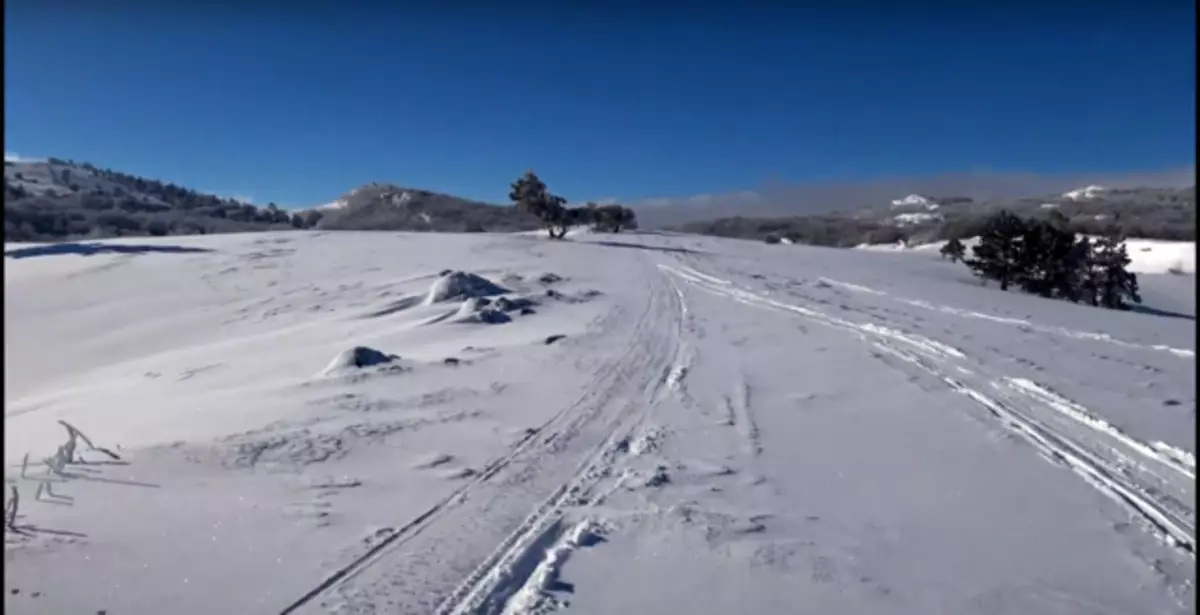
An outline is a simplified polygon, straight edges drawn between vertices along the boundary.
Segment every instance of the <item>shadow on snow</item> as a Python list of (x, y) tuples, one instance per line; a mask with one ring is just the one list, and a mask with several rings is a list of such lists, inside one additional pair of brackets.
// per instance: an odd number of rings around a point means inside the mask
[(4, 256), (16, 259), (69, 254), (88, 256), (105, 253), (128, 254), (167, 253), (203, 253), (214, 252), (211, 249), (174, 245), (124, 244), (79, 243), (60, 243), (46, 245), (17, 248), (5, 251)]

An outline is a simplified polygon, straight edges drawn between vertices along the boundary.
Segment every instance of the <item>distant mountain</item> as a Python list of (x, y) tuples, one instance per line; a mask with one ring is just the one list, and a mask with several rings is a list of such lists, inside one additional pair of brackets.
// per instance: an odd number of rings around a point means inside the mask
[(1027, 217), (1061, 216), (1076, 233), (1102, 234), (1114, 227), (1129, 237), (1170, 240), (1194, 240), (1196, 228), (1195, 187), (1112, 189), (1091, 186), (1060, 195), (984, 200), (956, 197), (941, 198), (911, 195), (876, 206), (853, 211), (801, 216), (740, 216), (688, 222), (671, 228), (679, 231), (758, 240), (789, 239), (796, 243), (843, 247), (859, 245), (903, 242), (917, 244), (957, 237), (977, 236), (984, 219), (997, 209), (1006, 209)]
[(355, 189), (329, 205), (300, 211), (286, 211), (271, 204), (261, 207), (159, 181), (72, 161), (52, 158), (45, 161), (5, 161), (4, 223), (6, 241), (48, 241), (125, 236), (184, 235), (297, 229), (430, 231), (435, 232), (520, 231), (538, 228), (538, 220), (509, 206), (491, 205), (425, 190), (404, 188), (389, 184), (371, 184)]
[[(331, 203), (301, 211), (287, 211), (270, 204), (260, 207), (162, 182), (58, 158), (40, 162), (5, 162), (4, 224), (6, 241), (44, 241), (136, 235), (164, 235), (296, 229), (417, 231), (429, 232), (513, 232), (539, 229), (539, 220), (508, 205), (490, 204), (431, 191), (377, 182), (356, 188)], [(831, 191), (814, 190), (806, 195), (814, 201), (813, 214), (784, 216), (746, 195), (732, 195), (742, 216), (711, 215), (730, 205), (718, 197), (706, 199), (688, 208), (686, 223), (669, 226), (655, 215), (664, 208), (651, 205), (636, 208), (641, 227), (756, 239), (787, 239), (797, 243), (844, 246), (903, 241), (919, 243), (953, 237), (972, 237), (987, 214), (1002, 207), (1029, 216), (1062, 215), (1079, 232), (1100, 233), (1115, 225), (1130, 237), (1189, 240), (1195, 237), (1195, 187), (1116, 189), (1089, 186), (1061, 194), (1031, 198), (976, 198), (915, 193), (900, 198), (876, 193), (865, 205), (853, 209), (844, 207), (825, 213), (815, 203)]]
[(46, 241), (102, 237), (217, 233), (306, 228), (315, 225), (320, 215), (294, 214), (271, 205), (261, 207), (181, 187), (174, 184), (135, 176), (82, 163), (52, 158), (46, 161), (6, 161), (4, 179), (4, 240), (9, 241)]
[(511, 232), (532, 230), (540, 227), (536, 218), (507, 205), (494, 205), (421, 189), (406, 188), (392, 184), (373, 183), (352, 190), (333, 202), (313, 209), (324, 215), (319, 228), (334, 230), (379, 230), (445, 232)]

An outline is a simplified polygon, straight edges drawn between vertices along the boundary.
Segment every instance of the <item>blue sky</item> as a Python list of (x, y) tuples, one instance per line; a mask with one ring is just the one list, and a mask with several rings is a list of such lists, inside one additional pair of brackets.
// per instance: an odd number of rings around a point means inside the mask
[(730, 10), (578, 3), (543, 14), (506, 4), (490, 10), (470, 4), (453, 14), (428, 3), (361, 3), (356, 10), (304, 3), (102, 3), (11, 0), (5, 3), (5, 150), (23, 155), (71, 158), (209, 191), (298, 207), (327, 202), (351, 188), (376, 179), (493, 201), (505, 200), (508, 183), (529, 166), (570, 200), (675, 196), (754, 189), (766, 182), (797, 183), (977, 170), (1053, 173), (1145, 170), (1192, 165), (1195, 157), (1195, 10), (1192, 2), (1084, 3), (955, 8), (953, 3), (908, 4), (902, 10), (863, 5)]

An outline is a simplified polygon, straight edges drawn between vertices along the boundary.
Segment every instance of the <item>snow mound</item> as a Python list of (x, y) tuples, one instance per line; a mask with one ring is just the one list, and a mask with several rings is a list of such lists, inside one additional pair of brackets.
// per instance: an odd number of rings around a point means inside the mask
[(471, 297), (464, 301), (451, 319), (455, 322), (480, 322), (488, 324), (497, 324), (511, 321), (511, 318), (500, 309), (494, 308), (493, 304), (483, 297)]
[(431, 286), (424, 301), (424, 305), (432, 305), (437, 303), (460, 299), (492, 296), (507, 293), (507, 290), (480, 276), (471, 273), (459, 271), (450, 271), (435, 281)]
[(400, 358), (396, 355), (389, 355), (378, 350), (363, 346), (357, 346), (342, 352), (330, 362), (324, 371), (325, 374), (341, 373), (347, 370), (388, 364)]
[(1086, 200), (1093, 199), (1097, 197), (1108, 190), (1107, 188), (1095, 185), (1088, 185), (1088, 186), (1067, 192), (1062, 195), (1065, 198), (1073, 200)]

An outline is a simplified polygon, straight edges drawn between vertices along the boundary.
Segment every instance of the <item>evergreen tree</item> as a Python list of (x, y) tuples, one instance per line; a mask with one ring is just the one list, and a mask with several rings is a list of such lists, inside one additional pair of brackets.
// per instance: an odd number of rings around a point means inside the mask
[(1092, 240), (1085, 235), (1075, 242), (1074, 257), (1079, 279), (1079, 299), (1073, 299), (1085, 301), (1089, 305), (1099, 305), (1100, 277), (1100, 270), (1096, 266), (1096, 246), (1092, 246)]
[(316, 228), (325, 215), (322, 212), (314, 209), (315, 210), (308, 210), (304, 215), (304, 228)]
[(552, 239), (560, 239), (564, 237), (569, 227), (570, 220), (573, 216), (567, 212), (565, 198), (549, 193), (546, 186), (530, 169), (511, 185), (509, 199), (521, 210), (533, 215), (542, 221)]
[(966, 249), (963, 243), (956, 237), (951, 239), (941, 248), (940, 253), (943, 258), (948, 258), (953, 262), (957, 262), (964, 259)]
[(1123, 239), (1114, 234), (1102, 238), (1097, 241), (1094, 253), (1094, 264), (1097, 280), (1097, 304), (1112, 309), (1128, 309), (1128, 301), (1141, 304), (1136, 274), (1128, 271), (1126, 267), (1131, 263)]
[(1019, 260), (1020, 264), (1017, 280), (1025, 291), (1048, 297), (1068, 297), (1073, 294), (1076, 285), (1077, 267), (1073, 260), (1075, 256), (1075, 243), (1074, 234), (1056, 225), (1035, 220), (1027, 222), (1020, 246)]
[(623, 229), (635, 229), (637, 225), (636, 214), (632, 209), (615, 204), (602, 206), (596, 206), (590, 203), (588, 208), (593, 226), (596, 230), (618, 233)]
[(987, 220), (980, 238), (979, 244), (973, 247), (974, 258), (965, 261), (966, 265), (982, 278), (999, 281), (1001, 290), (1007, 290), (1009, 286), (1021, 273), (1021, 244), (1026, 228), (1025, 221), (1005, 209)]

